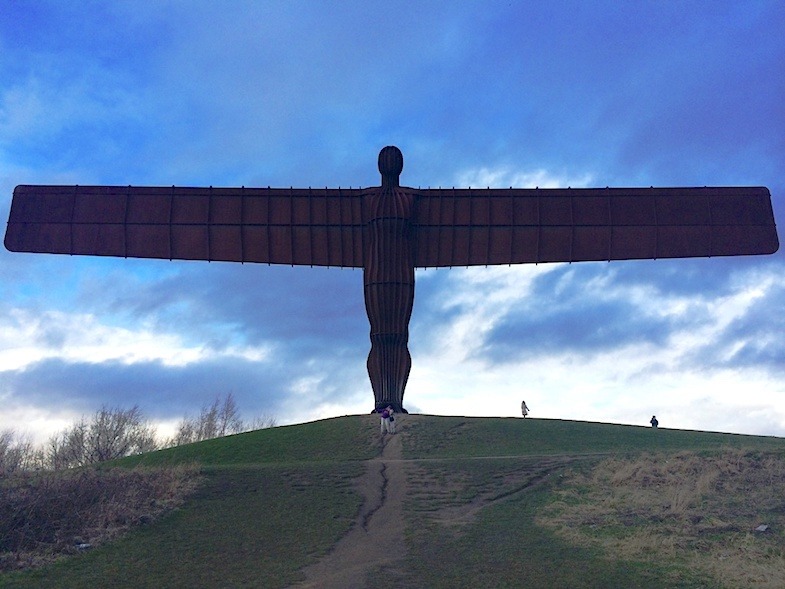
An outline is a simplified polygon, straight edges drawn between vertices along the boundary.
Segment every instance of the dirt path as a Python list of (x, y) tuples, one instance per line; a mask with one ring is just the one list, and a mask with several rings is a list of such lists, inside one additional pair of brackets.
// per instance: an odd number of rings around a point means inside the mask
[[(393, 567), (391, 574), (395, 573), (395, 563), (405, 557), (403, 502), (408, 489), (417, 494), (425, 486), (429, 493), (451, 492), (442, 480), (440, 484), (423, 477), (417, 463), (437, 462), (451, 459), (434, 458), (428, 459), (402, 459), (402, 441), (406, 436), (407, 422), (398, 420), (398, 434), (383, 436), (380, 457), (367, 461), (365, 474), (355, 483), (364, 500), (354, 525), (320, 561), (304, 569), (306, 580), (288, 589), (366, 589), (367, 574), (382, 567)], [(507, 488), (502, 493), (498, 488), (482, 494), (467, 504), (452, 505), (443, 501), (439, 513), (430, 516), (446, 525), (457, 525), (471, 522), (478, 512), (487, 505), (523, 491), (542, 482), (555, 469), (563, 467), (565, 463), (590, 456), (573, 457), (569, 459), (545, 455), (525, 458), (543, 458), (523, 471), (519, 481), (508, 481)], [(502, 459), (520, 459), (512, 456), (481, 456), (477, 460)]]
[(403, 501), (406, 490), (405, 464), (402, 460), (401, 434), (384, 436), (381, 457), (367, 462), (365, 474), (358, 483), (360, 491), (364, 497), (364, 502), (356, 521), (351, 529), (320, 562), (305, 568), (306, 580), (294, 587), (298, 589), (314, 588), (327, 589), (365, 589), (367, 572), (402, 559), (405, 554), (404, 533), (404, 523), (402, 515)]

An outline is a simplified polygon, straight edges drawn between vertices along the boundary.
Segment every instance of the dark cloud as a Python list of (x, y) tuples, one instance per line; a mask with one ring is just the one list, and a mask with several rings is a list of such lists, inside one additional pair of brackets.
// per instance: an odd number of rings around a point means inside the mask
[(485, 336), (483, 343), (484, 355), (495, 362), (507, 362), (557, 353), (570, 353), (582, 355), (606, 354), (634, 342), (664, 345), (675, 326), (671, 320), (663, 319), (651, 313), (637, 301), (627, 301), (614, 294), (620, 287), (609, 284), (607, 292), (603, 293), (589, 286), (589, 280), (596, 277), (596, 269), (565, 266), (553, 272), (540, 276), (534, 280), (532, 292), (523, 303), (510, 309)]
[[(80, 307), (129, 317), (134, 322), (151, 321), (163, 330), (175, 330), (197, 339), (206, 338), (219, 348), (237, 342), (219, 341), (221, 337), (239, 338), (243, 343), (253, 345), (274, 340), (286, 340), (287, 344), (308, 347), (319, 346), (318, 342), (329, 341), (331, 348), (341, 349), (354, 346), (359, 337), (367, 339), (368, 330), (362, 290), (362, 273), (356, 270), (211, 263), (149, 262), (143, 265), (154, 274), (149, 277), (135, 275), (133, 264), (127, 274), (118, 265), (110, 275), (89, 274), (82, 284), (79, 299)], [(159, 268), (165, 269), (163, 275), (153, 273)]]
[[(588, 275), (598, 275), (605, 274), (611, 277), (614, 286), (623, 288), (642, 287), (650, 288), (654, 292), (656, 297), (686, 297), (694, 296), (714, 298), (729, 295), (738, 285), (734, 277), (766, 263), (762, 258), (741, 257), (737, 258), (697, 258), (673, 260), (641, 260), (618, 262), (612, 262), (603, 268), (596, 265), (585, 270)], [(656, 298), (651, 303), (658, 303)]]
[[(569, 353), (585, 356), (605, 354), (632, 344), (649, 344), (662, 349), (670, 345), (672, 337), (713, 324), (718, 318), (711, 309), (713, 301), (737, 294), (745, 288), (754, 287), (754, 277), (759, 271), (753, 259), (724, 259), (708, 260), (670, 260), (564, 265), (533, 278), (529, 292), (497, 319), (493, 328), (482, 335), (482, 355), (491, 362), (506, 362), (559, 353)], [(753, 333), (755, 341), (771, 342), (767, 348), (770, 358), (760, 350), (759, 360), (764, 363), (776, 362), (777, 321), (766, 321), (766, 314), (783, 305), (776, 286), (765, 298), (758, 300), (750, 311), (698, 351), (693, 351), (683, 359), (685, 366), (696, 364), (716, 365), (736, 348), (754, 362), (750, 355), (754, 343), (744, 343)], [(419, 320), (413, 323), (413, 335), (427, 339), (433, 329), (472, 312), (476, 297), (466, 298), (466, 303), (445, 307), (442, 298), (457, 283), (449, 281), (445, 273), (439, 273), (423, 282), (425, 287), (418, 292)], [(671, 310), (675, 303), (682, 307), (677, 313)]]
[(265, 364), (234, 360), (208, 361), (183, 367), (170, 367), (158, 362), (144, 362), (125, 364), (119, 362), (89, 363), (69, 363), (56, 358), (33, 364), (23, 371), (3, 373), (6, 389), (33, 406), (54, 404), (65, 409), (87, 412), (102, 404), (124, 406), (137, 404), (153, 417), (174, 418), (200, 407), (217, 396), (232, 392), (243, 406), (251, 399), (255, 408), (261, 404), (256, 398), (263, 400), (263, 404), (274, 410), (286, 395), (287, 376), (280, 370)]
[(416, 273), (415, 296), (411, 327), (413, 334), (419, 332), (425, 333), (458, 317), (466, 311), (459, 305), (445, 305), (445, 299), (449, 299), (455, 290), (459, 288), (457, 275), (462, 270), (457, 269), (431, 269)]
[(785, 318), (781, 310), (785, 308), (785, 283), (781, 282), (771, 285), (762, 285), (767, 287), (764, 294), (753, 301), (745, 313), (731, 322), (716, 339), (709, 341), (690, 358), (685, 359), (686, 362), (737, 369), (758, 369), (769, 373), (774, 378), (783, 378), (785, 374)]
[(49, 359), (32, 364), (23, 370), (1, 372), (2, 393), (34, 407), (56, 406), (66, 410), (89, 413), (101, 405), (127, 407), (137, 404), (153, 419), (177, 419), (186, 414), (197, 412), (203, 405), (231, 392), (243, 412), (249, 415), (260, 414), (280, 416), (292, 394), (292, 387), (299, 379), (311, 377), (321, 381), (318, 393), (306, 401), (314, 406), (324, 402), (336, 402), (349, 391), (351, 382), (356, 381), (362, 363), (345, 362), (343, 358), (322, 357), (318, 363), (302, 357), (289, 357), (285, 355), (270, 361), (253, 361), (240, 358), (219, 357), (179, 366), (169, 366), (159, 362), (137, 362), (130, 364), (114, 361), (98, 363), (69, 362), (59, 359)]

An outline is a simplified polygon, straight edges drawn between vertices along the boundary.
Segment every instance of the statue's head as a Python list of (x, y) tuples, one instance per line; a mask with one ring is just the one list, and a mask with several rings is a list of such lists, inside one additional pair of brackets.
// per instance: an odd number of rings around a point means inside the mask
[(382, 177), (382, 184), (395, 186), (399, 185), (399, 177), (403, 168), (403, 157), (401, 152), (396, 146), (386, 146), (380, 152), (378, 160), (378, 167)]

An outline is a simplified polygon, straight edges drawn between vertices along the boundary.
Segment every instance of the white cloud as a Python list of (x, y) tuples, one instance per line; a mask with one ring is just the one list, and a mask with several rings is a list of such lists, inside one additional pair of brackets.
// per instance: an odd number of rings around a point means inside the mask
[(465, 358), (457, 365), (451, 355), (432, 354), (416, 359), (406, 396), (426, 413), (483, 416), (518, 416), (521, 399), (526, 399), (534, 417), (646, 425), (651, 414), (657, 414), (663, 426), (676, 428), (785, 435), (785, 404), (778, 401), (785, 392), (778, 381), (753, 369), (731, 370), (691, 370), (673, 365), (674, 353), (654, 346), (633, 344), (606, 357), (587, 358), (568, 354), (551, 356), (531, 361), (524, 359), (501, 366), (493, 366), (473, 358)]
[[(458, 308), (462, 313), (450, 323), (433, 327), (424, 339), (432, 345), (442, 342), (438, 352), (449, 359), (457, 366), (467, 358), (474, 355), (483, 343), (484, 337), (513, 306), (521, 304), (530, 294), (533, 282), (538, 277), (558, 269), (559, 264), (522, 267), (512, 266), (471, 267), (464, 269), (451, 269), (440, 305), (442, 312)], [(418, 273), (418, 277), (429, 275), (426, 271)]]
[[(491, 416), (517, 416), (521, 398), (525, 398), (535, 416), (646, 425), (651, 414), (657, 414), (668, 427), (785, 435), (785, 403), (780, 402), (783, 386), (776, 376), (754, 366), (729, 368), (723, 365), (723, 357), (706, 364), (707, 347), (712, 349), (721, 342), (724, 332), (736, 321), (743, 319), (756, 302), (784, 280), (772, 274), (764, 278), (757, 269), (732, 277), (733, 291), (722, 297), (670, 295), (661, 291), (654, 297), (654, 287), (613, 282), (603, 273), (586, 283), (586, 296), (601, 300), (624, 300), (634, 304), (636, 314), (651, 314), (673, 324), (665, 345), (636, 340), (635, 333), (611, 351), (571, 349), (530, 358), (521, 356), (497, 365), (478, 354), (484, 335), (497, 321), (503, 321), (506, 312), (518, 306), (535, 310), (538, 303), (527, 300), (533, 279), (552, 270), (547, 266), (523, 269), (508, 268), (466, 269), (450, 283), (449, 296), (444, 299), (444, 306), (461, 310), (447, 324), (431, 332), (427, 345), (418, 347), (406, 396), (426, 413)], [(731, 338), (727, 358), (741, 344)]]
[(0, 391), (0, 400), (3, 404), (3, 410), (0, 414), (0, 431), (9, 430), (30, 439), (36, 445), (42, 444), (51, 436), (58, 433), (83, 416), (75, 412), (69, 411), (61, 407), (44, 407), (27, 404), (20, 396), (3, 395)]
[(10, 310), (0, 322), (0, 370), (24, 370), (27, 366), (46, 359), (54, 358), (73, 363), (97, 363), (117, 361), (127, 364), (156, 361), (166, 366), (182, 366), (218, 356), (238, 358), (259, 362), (269, 358), (271, 351), (270, 346), (231, 346), (220, 352), (190, 343), (181, 334), (160, 332), (151, 325), (142, 324), (134, 327), (124, 327), (102, 323), (101, 319), (91, 314), (71, 314), (59, 311), (49, 311), (36, 315), (23, 307)]
[(507, 187), (520, 188), (565, 188), (569, 187), (576, 188), (589, 186), (593, 180), (593, 175), (585, 174), (579, 177), (572, 177), (568, 175), (555, 174), (545, 169), (538, 169), (531, 171), (523, 171), (507, 166), (497, 166), (495, 167), (486, 167), (474, 168), (458, 172), (456, 179), (456, 186), (475, 187), (490, 187), (503, 188)]

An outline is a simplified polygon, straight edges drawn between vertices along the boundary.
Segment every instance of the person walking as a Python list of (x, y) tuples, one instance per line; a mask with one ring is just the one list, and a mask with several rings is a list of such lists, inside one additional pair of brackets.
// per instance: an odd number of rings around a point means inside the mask
[(658, 421), (656, 417), (657, 416), (652, 416), (651, 420), (650, 421), (651, 427), (655, 429), (658, 428)]
[(521, 404), (521, 410), (523, 418), (526, 418), (527, 415), (529, 411), (528, 405), (527, 407), (526, 403), (524, 399)]

